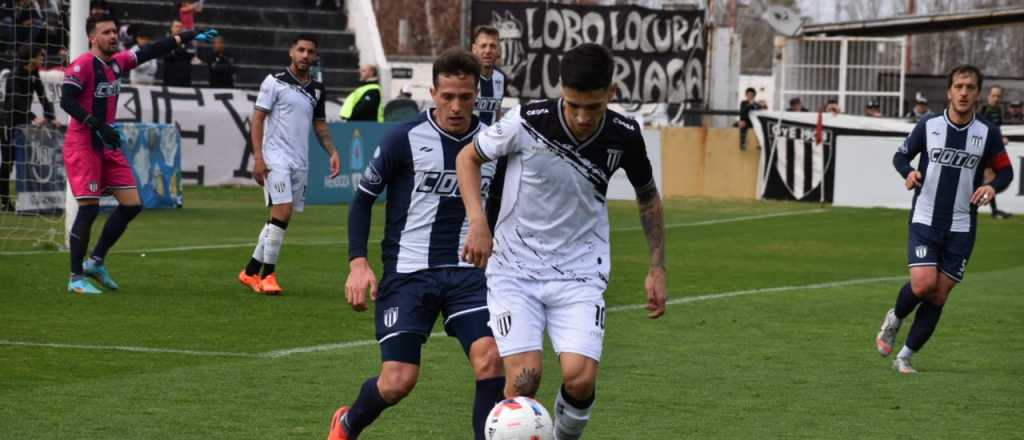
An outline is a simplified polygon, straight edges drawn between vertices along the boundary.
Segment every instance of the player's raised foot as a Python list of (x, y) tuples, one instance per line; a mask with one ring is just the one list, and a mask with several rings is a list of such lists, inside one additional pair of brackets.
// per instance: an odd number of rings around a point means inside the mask
[(894, 344), (901, 325), (901, 320), (896, 317), (894, 309), (890, 309), (886, 314), (881, 325), (880, 331), (876, 337), (876, 346), (878, 351), (881, 356), (886, 357), (890, 355), (893, 349)]
[(103, 292), (94, 286), (83, 276), (81, 277), (74, 277), (69, 280), (68, 287), (68, 291), (71, 293), (87, 295), (95, 295), (100, 294)]
[(897, 357), (893, 363), (893, 369), (897, 370), (900, 374), (915, 374), (919, 372), (911, 366), (910, 358)]
[(89, 259), (83, 263), (83, 269), (85, 275), (94, 279), (107, 289), (117, 290), (119, 286), (116, 282), (110, 275), (106, 265), (101, 263), (97, 264), (95, 260)]
[(251, 275), (247, 275), (244, 269), (238, 274), (238, 280), (244, 285), (248, 287), (257, 293), (261, 293), (260, 288), (261, 280), (258, 274)]
[(280, 295), (283, 291), (278, 282), (276, 277), (276, 273), (273, 273), (261, 279), (258, 292), (263, 294), (270, 295)]
[(337, 410), (332, 419), (330, 430), (327, 440), (348, 440), (347, 434), (340, 419), (348, 412), (349, 408), (347, 406), (343, 406)]

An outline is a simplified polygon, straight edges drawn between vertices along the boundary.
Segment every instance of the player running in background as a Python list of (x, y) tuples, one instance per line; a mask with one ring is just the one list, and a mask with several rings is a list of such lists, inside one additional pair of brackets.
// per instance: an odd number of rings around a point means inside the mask
[(321, 146), (330, 158), (331, 179), (340, 173), (340, 161), (325, 118), (325, 94), (323, 85), (310, 77), (310, 67), (317, 58), (318, 40), (310, 34), (301, 34), (293, 40), (289, 50), (291, 65), (282, 72), (268, 75), (261, 85), (252, 117), (251, 139), (254, 161), (253, 177), (264, 189), (265, 201), (270, 210), (270, 218), (263, 227), (251, 259), (238, 276), (239, 281), (258, 293), (276, 295), (282, 292), (275, 270), (285, 234), (293, 211), (303, 212), (306, 191), (308, 168), (308, 141), (311, 124)]
[[(209, 42), (218, 33), (214, 29), (199, 33), (191, 31), (157, 41), (137, 51), (118, 51), (118, 34), (114, 19), (109, 17), (90, 17), (86, 24), (91, 49), (73, 61), (66, 69), (60, 105), (71, 117), (65, 137), (63, 155), (69, 184), (79, 206), (70, 233), (69, 243), (71, 275), (67, 290), (82, 294), (100, 294), (100, 290), (86, 280), (86, 275), (95, 278), (106, 288), (117, 290), (118, 286), (109, 273), (105, 260), (107, 253), (125, 231), (128, 223), (143, 209), (132, 169), (121, 150), (121, 137), (111, 125), (115, 120), (121, 80), (132, 69), (140, 64), (163, 55), (196, 39)], [(105, 194), (112, 194), (119, 203), (108, 219), (89, 260), (83, 262), (88, 246), (91, 227), (99, 212), (99, 198)]]
[[(1007, 187), (1013, 179), (1013, 171), (1004, 147), (1000, 130), (992, 122), (975, 117), (974, 111), (983, 79), (982, 73), (975, 66), (963, 65), (953, 69), (948, 76), (948, 106), (944, 113), (931, 115), (919, 121), (892, 159), (894, 165), (905, 181), (906, 189), (915, 191), (910, 217), (908, 251), (910, 279), (901, 289), (894, 308), (888, 311), (876, 339), (877, 350), (884, 357), (891, 353), (902, 322), (916, 307), (917, 311), (909, 334), (893, 365), (900, 373), (917, 373), (911, 364), (911, 356), (922, 348), (934, 331), (950, 292), (962, 279), (975, 242), (978, 207), (991, 201), (997, 192)], [(996, 171), (995, 179), (985, 182), (982, 171), (987, 166)], [(922, 157), (916, 170), (910, 163), (918, 154)]]
[[(605, 294), (610, 270), (609, 228), (606, 196), (609, 179), (621, 166), (636, 190), (642, 224), (650, 249), (650, 268), (645, 284), (650, 319), (664, 314), (666, 301), (665, 236), (662, 205), (638, 123), (606, 108), (617, 90), (612, 80), (614, 62), (606, 47), (585, 43), (566, 53), (561, 61), (561, 98), (526, 104), (513, 109), (461, 152), (457, 160), (458, 179), (471, 229), (463, 250), (466, 260), (487, 270), (488, 296), (491, 324), (506, 371), (506, 396), (535, 396), (540, 384), (545, 328), (559, 357), (563, 382), (554, 405), (556, 439), (565, 440), (580, 438), (593, 410), (605, 325)], [(481, 165), (501, 157), (509, 158), (503, 202), (492, 242), (480, 197)]]
[[(443, 316), (446, 333), (458, 339), (470, 362), (477, 383), (472, 416), (475, 439), (482, 440), (485, 418), (496, 403), (502, 400), (505, 381), (494, 338), (488, 326), (487, 287), (483, 271), (458, 258), (469, 227), (456, 181), (455, 161), (458, 154), (485, 126), (472, 114), (481, 65), (470, 53), (456, 48), (443, 53), (434, 63), (432, 97), (436, 107), (421, 114), (416, 120), (398, 126), (385, 137), (361, 179), (349, 212), (349, 248), (350, 270), (346, 284), (346, 299), (356, 311), (366, 310), (366, 290), (375, 301), (376, 337), (380, 345), (382, 364), (379, 376), (366, 379), (353, 406), (339, 408), (333, 419), (328, 440), (356, 439), (385, 409), (398, 403), (412, 391), (418, 380), (422, 347), (430, 334), (439, 314)], [(387, 189), (386, 224), (382, 246), (383, 274), (378, 295), (376, 278), (367, 261), (367, 251), (372, 203)], [(483, 174), (489, 183), (493, 171), (489, 167)], [(477, 193), (487, 193), (487, 186), (476, 185)]]
[[(490, 125), (497, 121), (500, 116), (501, 105), (506, 89), (506, 75), (496, 67), (501, 57), (498, 29), (490, 26), (482, 25), (475, 28), (473, 34), (472, 53), (477, 57), (481, 64), (481, 78), (479, 83), (475, 111), (483, 124)], [(492, 230), (495, 225), (500, 208), (501, 194), (507, 163), (505, 157), (498, 160), (487, 205), (488, 222)]]

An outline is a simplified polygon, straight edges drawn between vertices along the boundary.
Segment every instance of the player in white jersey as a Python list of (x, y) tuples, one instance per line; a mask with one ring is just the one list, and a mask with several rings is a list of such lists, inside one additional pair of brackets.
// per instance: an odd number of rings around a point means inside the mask
[[(404, 399), (416, 385), (420, 371), (422, 346), (431, 334), (438, 316), (442, 316), (446, 333), (459, 339), (477, 381), (472, 416), (475, 440), (485, 440), (485, 418), (497, 402), (502, 401), (505, 379), (492, 333), (488, 327), (487, 286), (483, 271), (458, 258), (468, 230), (466, 213), (459, 194), (454, 169), (457, 155), (485, 126), (472, 113), (480, 65), (466, 50), (450, 49), (434, 61), (432, 97), (435, 106), (408, 123), (397, 125), (384, 137), (362, 177), (349, 210), (349, 274), (345, 284), (348, 303), (357, 311), (365, 311), (367, 290), (375, 303), (375, 318), (382, 363), (379, 376), (366, 379), (351, 407), (342, 406), (333, 417), (328, 440), (355, 440), (386, 409)], [(373, 202), (387, 190), (386, 218), (382, 245), (383, 274), (378, 294), (377, 279), (366, 258)], [(488, 169), (484, 178), (489, 180), (494, 171)], [(477, 190), (486, 193), (486, 186)]]
[[(544, 330), (559, 356), (563, 383), (555, 402), (557, 440), (579, 439), (594, 407), (597, 371), (602, 351), (605, 322), (604, 291), (607, 287), (610, 268), (609, 230), (606, 195), (609, 178), (621, 166), (636, 190), (642, 225), (650, 247), (650, 268), (645, 284), (650, 319), (664, 314), (666, 301), (665, 237), (662, 206), (638, 123), (606, 108), (616, 91), (612, 78), (614, 62), (608, 49), (595, 44), (584, 44), (566, 53), (561, 60), (561, 98), (528, 104), (513, 109), (460, 153), (456, 166), (470, 227), (463, 258), (487, 270), (489, 319), (506, 369), (506, 395), (535, 396), (540, 383)], [(501, 157), (509, 159), (500, 212), (492, 241), (480, 197), (481, 165)]]
[[(916, 307), (917, 311), (910, 333), (892, 366), (901, 373), (916, 373), (910, 362), (911, 356), (922, 348), (935, 330), (945, 303), (952, 289), (962, 280), (976, 237), (978, 207), (989, 202), (1013, 181), (1013, 172), (998, 126), (987, 120), (976, 118), (975, 108), (983, 78), (981, 71), (972, 65), (955, 67), (948, 76), (948, 108), (941, 114), (931, 114), (920, 120), (893, 157), (894, 166), (905, 180), (906, 189), (915, 191), (909, 224), (908, 261), (910, 280), (901, 289), (894, 308), (889, 310), (876, 337), (876, 348), (884, 358), (891, 353), (902, 322)], [(987, 167), (997, 172), (993, 181), (985, 181), (983, 169)], [(918, 154), (921, 158), (917, 170), (910, 163)]]
[(252, 118), (251, 140), (254, 159), (253, 177), (264, 189), (265, 201), (270, 210), (270, 218), (263, 227), (251, 259), (238, 276), (239, 281), (258, 293), (276, 295), (282, 292), (275, 270), (281, 247), (293, 210), (301, 212), (304, 207), (308, 168), (308, 142), (310, 127), (314, 129), (321, 146), (330, 158), (331, 178), (340, 174), (340, 161), (325, 119), (325, 94), (323, 85), (310, 77), (310, 67), (317, 57), (318, 40), (313, 35), (303, 34), (294, 39), (288, 52), (292, 63), (284, 72), (268, 75), (261, 85)]

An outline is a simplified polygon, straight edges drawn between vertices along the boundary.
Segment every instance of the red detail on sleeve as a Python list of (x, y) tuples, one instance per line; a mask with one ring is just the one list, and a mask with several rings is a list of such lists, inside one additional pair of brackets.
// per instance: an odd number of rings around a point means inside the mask
[(999, 171), (1008, 168), (1012, 166), (1009, 157), (1004, 150), (990, 160), (990, 167), (995, 171)]

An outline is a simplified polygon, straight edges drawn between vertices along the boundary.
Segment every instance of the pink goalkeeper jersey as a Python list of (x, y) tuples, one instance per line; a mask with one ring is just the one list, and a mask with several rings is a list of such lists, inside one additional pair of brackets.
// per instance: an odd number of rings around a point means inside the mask
[[(105, 62), (90, 52), (85, 53), (74, 60), (65, 70), (64, 84), (69, 84), (83, 90), (77, 98), (79, 104), (88, 112), (108, 124), (113, 124), (116, 117), (118, 95), (120, 91), (122, 77), (127, 77), (127, 72), (137, 66), (136, 54), (131, 51), (122, 51), (115, 54), (109, 62)], [(89, 147), (95, 142), (97, 148), (102, 148), (102, 141), (97, 137), (92, 135), (91, 128), (72, 117), (67, 130), (65, 147)]]

